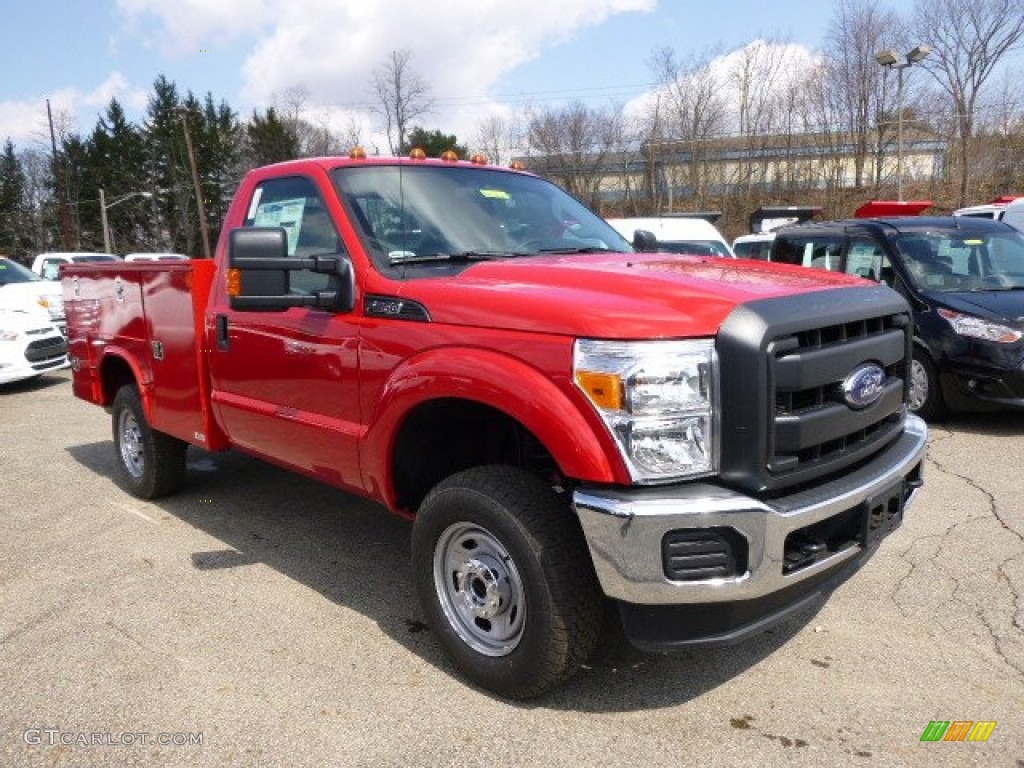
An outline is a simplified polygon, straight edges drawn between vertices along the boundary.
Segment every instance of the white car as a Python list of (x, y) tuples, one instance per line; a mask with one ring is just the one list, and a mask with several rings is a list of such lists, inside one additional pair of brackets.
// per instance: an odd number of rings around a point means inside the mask
[(61, 331), (49, 321), (46, 313), (38, 309), (20, 309), (0, 308), (0, 385), (37, 377), (47, 372), (68, 368), (67, 343)]
[(45, 280), (17, 262), (5, 257), (0, 257), (0, 309), (45, 310), (51, 323), (55, 324), (62, 332), (66, 332), (66, 324), (64, 304), (61, 284), (55, 280)]
[(656, 236), (659, 250), (665, 252), (718, 256), (730, 258), (734, 256), (732, 250), (719, 231), (709, 220), (696, 216), (667, 215), (658, 217), (620, 218), (610, 218), (606, 221), (629, 242), (633, 243), (636, 230), (647, 230)]
[(774, 232), (763, 232), (759, 233), (738, 236), (732, 243), (732, 248), (737, 258), (753, 259), (766, 261), (770, 260), (771, 249), (775, 238)]
[(150, 261), (176, 261), (189, 259), (186, 255), (177, 253), (154, 253), (140, 252), (127, 254), (123, 260), (127, 262)]
[(1005, 223), (1021, 231), (1024, 231), (1024, 198), (1018, 198), (1008, 204), (1001, 220)]
[(92, 252), (46, 252), (38, 255), (34, 258), (31, 271), (47, 280), (59, 280), (59, 266), (70, 263), (86, 263), (110, 261), (120, 261), (118, 257), (112, 254)]

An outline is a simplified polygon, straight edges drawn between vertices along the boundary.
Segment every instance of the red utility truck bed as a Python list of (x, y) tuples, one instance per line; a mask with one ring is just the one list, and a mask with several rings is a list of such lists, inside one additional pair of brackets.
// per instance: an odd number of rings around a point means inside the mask
[(70, 341), (69, 354), (75, 359), (74, 391), (77, 397), (108, 407), (115, 391), (101, 386), (99, 367), (104, 354), (116, 353), (137, 383), (147, 417), (152, 429), (210, 449), (227, 448), (227, 442), (211, 417), (207, 362), (203, 349), (204, 316), (215, 271), (213, 261), (192, 260), (179, 262), (119, 263), (64, 267), (62, 275), (70, 284), (65, 311), (82, 332)]

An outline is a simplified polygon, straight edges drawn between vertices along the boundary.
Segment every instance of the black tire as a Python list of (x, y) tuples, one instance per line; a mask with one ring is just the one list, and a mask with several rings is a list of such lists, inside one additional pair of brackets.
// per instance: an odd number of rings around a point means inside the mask
[(509, 698), (524, 699), (540, 695), (569, 678), (590, 657), (600, 637), (604, 604), (579, 524), (562, 497), (536, 477), (512, 466), (484, 466), (460, 472), (437, 485), (422, 503), (412, 532), (412, 565), (417, 592), (431, 628), (460, 673), (483, 688)]
[(152, 429), (147, 422), (138, 391), (134, 386), (126, 385), (118, 390), (111, 409), (113, 440), (118, 469), (118, 482), (125, 490), (142, 499), (152, 499), (172, 493), (180, 488), (183, 482), (186, 464), (187, 443), (183, 441)]
[(910, 375), (911, 379), (909, 406), (911, 411), (927, 421), (941, 418), (947, 411), (936, 367), (929, 355), (924, 349), (914, 346)]

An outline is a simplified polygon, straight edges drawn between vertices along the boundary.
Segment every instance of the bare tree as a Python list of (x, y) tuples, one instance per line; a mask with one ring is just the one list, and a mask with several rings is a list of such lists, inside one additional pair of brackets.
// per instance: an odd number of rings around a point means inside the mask
[(537, 170), (561, 184), (567, 191), (596, 207), (600, 206), (599, 191), (605, 176), (618, 173), (617, 167), (608, 163), (610, 152), (624, 149), (626, 143), (625, 124), (621, 106), (614, 105), (604, 109), (590, 108), (579, 101), (563, 107), (550, 107), (529, 115), (527, 126), (527, 139), (531, 150), (539, 153)]
[(915, 41), (930, 44), (934, 53), (922, 62), (949, 98), (954, 115), (956, 131), (956, 157), (959, 174), (958, 204), (963, 206), (968, 200), (972, 182), (971, 149), (976, 123), (976, 111), (985, 84), (1008, 53), (1019, 47), (1024, 36), (1024, 7), (1019, 0), (915, 0), (912, 33), (916, 36)]
[(510, 120), (498, 115), (491, 115), (481, 121), (477, 128), (476, 138), (475, 142), (479, 151), (483, 153), (490, 163), (502, 165), (508, 163), (511, 158), (512, 148), (516, 145), (518, 130)]
[(673, 190), (681, 188), (691, 196), (691, 205), (701, 208), (707, 206), (709, 190), (713, 182), (709, 160), (709, 141), (722, 136), (726, 131), (727, 102), (723, 94), (723, 83), (711, 63), (718, 54), (710, 51), (680, 63), (672, 49), (666, 48), (654, 52), (650, 63), (658, 82), (658, 94), (653, 111), (646, 119), (649, 158), (655, 162), (659, 149), (668, 148), (673, 155), (685, 158), (666, 172), (667, 204), (669, 211), (674, 207)]
[(893, 46), (900, 23), (898, 17), (890, 11), (881, 8), (878, 0), (840, 0), (833, 13), (828, 30), (824, 65), (828, 74), (828, 88), (842, 107), (839, 116), (842, 130), (848, 135), (853, 146), (854, 184), (858, 189), (865, 184), (867, 163), (873, 149), (878, 115), (883, 112), (884, 72), (875, 59), (876, 53)]
[(391, 51), (385, 65), (373, 71), (374, 91), (377, 101), (374, 112), (383, 118), (390, 149), (393, 154), (404, 152), (407, 135), (413, 121), (429, 113), (433, 105), (429, 83), (410, 69), (411, 51)]

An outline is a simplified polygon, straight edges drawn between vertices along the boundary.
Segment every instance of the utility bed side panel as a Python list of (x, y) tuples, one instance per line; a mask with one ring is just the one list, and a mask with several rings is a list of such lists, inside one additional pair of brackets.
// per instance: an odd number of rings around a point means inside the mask
[(136, 375), (149, 423), (156, 430), (208, 448), (225, 447), (226, 440), (210, 419), (209, 389), (204, 342), (204, 315), (214, 271), (213, 261), (191, 261), (187, 262), (92, 265), (64, 269), (65, 299), (68, 307), (70, 344), (78, 361), (74, 366), (75, 395), (91, 401), (109, 405), (115, 393), (103, 383), (104, 359), (114, 355), (127, 361)]
[(64, 266), (61, 274), (68, 328), (69, 355), (73, 372), (73, 389), (76, 396), (100, 405), (109, 405), (115, 393), (104, 391), (100, 365), (111, 349), (135, 365), (135, 374), (142, 389), (151, 380), (148, 365), (146, 326), (139, 272), (130, 273), (120, 264), (69, 265)]
[[(174, 265), (169, 269), (147, 268), (143, 276), (145, 313), (151, 373), (149, 419), (154, 428), (171, 435), (202, 444), (206, 443), (206, 402), (207, 380), (201, 368), (203, 336), (202, 312), (205, 307), (205, 297), (198, 303), (192, 289), (197, 282), (201, 285), (210, 281), (198, 279), (195, 267)], [(199, 268), (212, 265), (208, 262), (203, 262)]]

